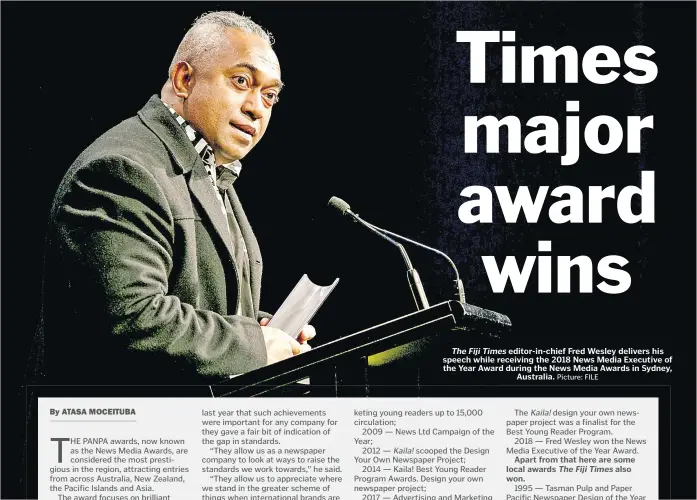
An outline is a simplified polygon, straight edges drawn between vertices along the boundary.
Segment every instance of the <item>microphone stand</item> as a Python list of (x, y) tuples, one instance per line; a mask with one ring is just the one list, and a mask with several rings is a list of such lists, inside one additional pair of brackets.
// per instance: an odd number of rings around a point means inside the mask
[(353, 220), (359, 223), (371, 231), (392, 244), (398, 247), (407, 267), (407, 277), (412, 294), (418, 310), (422, 310), (430, 307), (419, 275), (417, 271), (413, 266), (403, 245), (394, 240), (367, 222), (363, 220), (349, 209), (345, 209), (345, 213), (351, 216)]
[(370, 223), (363, 221), (374, 229), (383, 233), (425, 249), (435, 252), (447, 260), (451, 267), (454, 271), (456, 279), (455, 280), (456, 295), (460, 303), (466, 303), (463, 281), (459, 278), (459, 272), (453, 261), (445, 253), (441, 251), (405, 237), (400, 235), (378, 227)]

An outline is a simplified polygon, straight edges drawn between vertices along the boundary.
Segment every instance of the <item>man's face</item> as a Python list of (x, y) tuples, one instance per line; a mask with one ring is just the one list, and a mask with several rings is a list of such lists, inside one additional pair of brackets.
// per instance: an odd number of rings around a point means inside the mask
[(217, 163), (226, 163), (243, 158), (258, 142), (266, 131), (272, 110), (282, 86), (280, 78), (280, 67), (276, 55), (269, 44), (259, 36), (234, 29), (226, 29), (227, 46), (220, 46), (218, 51), (201, 64), (194, 66), (189, 95), (184, 102), (185, 119), (203, 136), (213, 149)]

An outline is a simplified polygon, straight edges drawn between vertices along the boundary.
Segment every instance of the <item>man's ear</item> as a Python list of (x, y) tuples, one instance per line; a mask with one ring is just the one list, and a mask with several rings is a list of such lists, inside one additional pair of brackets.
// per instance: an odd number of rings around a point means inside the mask
[(175, 95), (180, 98), (185, 99), (189, 97), (192, 88), (193, 68), (188, 62), (180, 61), (175, 66), (171, 74), (172, 90)]

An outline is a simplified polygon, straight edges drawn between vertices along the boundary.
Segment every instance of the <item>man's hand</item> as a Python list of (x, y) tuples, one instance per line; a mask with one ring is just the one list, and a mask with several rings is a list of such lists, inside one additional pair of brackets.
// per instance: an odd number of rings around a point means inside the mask
[(306, 342), (314, 337), (316, 333), (314, 329), (311, 325), (306, 325), (301, 332), (297, 341), (291, 337), (285, 332), (276, 328), (265, 326), (269, 323), (269, 319), (263, 318), (260, 322), (265, 341), (268, 359), (267, 364), (271, 364), (312, 349)]
[(315, 328), (310, 324), (304, 326), (299, 335), (297, 340), (300, 344), (304, 344), (308, 341), (315, 337), (316, 333)]

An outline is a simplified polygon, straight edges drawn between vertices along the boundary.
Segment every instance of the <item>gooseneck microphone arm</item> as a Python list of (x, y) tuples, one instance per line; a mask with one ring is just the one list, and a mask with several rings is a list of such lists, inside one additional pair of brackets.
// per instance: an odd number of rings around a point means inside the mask
[[(441, 251), (405, 237), (378, 227), (359, 218), (350, 210), (350, 206), (343, 200), (333, 196), (329, 201), (329, 206), (338, 210), (343, 214), (349, 214), (362, 224), (394, 244), (399, 246), (399, 243), (392, 241), (387, 235), (407, 242), (422, 248), (432, 251), (445, 258), (455, 273), (455, 281), (456, 295), (459, 302), (464, 303), (466, 302), (463, 283), (460, 278), (458, 270), (454, 263), (446, 254)], [(413, 269), (407, 259), (407, 266)]]
[(394, 240), (361, 218), (350, 210), (350, 206), (344, 201), (333, 196), (329, 201), (328, 205), (338, 210), (344, 215), (349, 215), (352, 219), (387, 241), (394, 245), (399, 249), (402, 256), (407, 267), (407, 275), (409, 284), (418, 310), (429, 308), (429, 304), (421, 281), (417, 271), (413, 266), (403, 245)]
[(406, 264), (408, 268), (413, 268), (412, 264), (405, 249), (402, 245), (373, 227), (371, 224), (361, 219), (358, 215), (350, 211), (346, 213), (346, 214), (352, 217), (353, 220), (359, 223), (387, 241), (398, 247)]
[(465, 295), (463, 282), (460, 278), (458, 270), (454, 263), (446, 254), (441, 251), (405, 237), (381, 228), (366, 222), (370, 226), (374, 229), (392, 237), (402, 240), (422, 248), (432, 251), (445, 258), (455, 273), (455, 284), (457, 292), (458, 301), (465, 304)]

